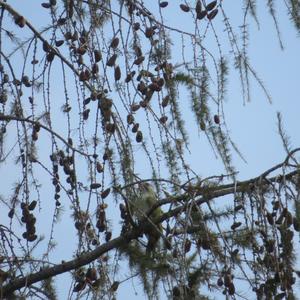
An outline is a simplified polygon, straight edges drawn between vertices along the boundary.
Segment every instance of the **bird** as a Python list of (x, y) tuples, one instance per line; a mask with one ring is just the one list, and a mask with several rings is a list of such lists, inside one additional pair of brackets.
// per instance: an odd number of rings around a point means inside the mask
[(163, 231), (163, 228), (161, 224), (155, 224), (156, 221), (161, 217), (163, 213), (162, 209), (158, 206), (148, 217), (147, 214), (152, 207), (157, 203), (158, 197), (154, 190), (153, 186), (147, 182), (140, 182), (136, 192), (129, 204), (131, 214), (134, 219), (139, 222), (145, 224), (145, 233), (148, 239), (147, 250), (151, 251), (155, 248)]

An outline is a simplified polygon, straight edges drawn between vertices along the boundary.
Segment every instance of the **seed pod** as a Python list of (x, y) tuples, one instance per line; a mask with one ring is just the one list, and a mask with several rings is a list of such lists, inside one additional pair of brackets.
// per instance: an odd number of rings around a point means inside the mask
[(51, 6), (51, 4), (49, 3), (41, 3), (41, 6), (44, 8), (49, 9)]
[(293, 226), (295, 231), (299, 232), (300, 230), (300, 223), (296, 217), (294, 217), (293, 220)]
[(198, 13), (197, 14), (197, 18), (198, 20), (202, 20), (207, 14), (207, 12), (208, 11), (204, 10)]
[(82, 66), (84, 62), (83, 61), (83, 57), (80, 55), (79, 54), (77, 61), (77, 62), (80, 67), (81, 64)]
[(101, 195), (102, 199), (105, 199), (110, 193), (110, 188), (108, 188), (102, 192)]
[(232, 226), (231, 227), (232, 230), (234, 230), (242, 225), (242, 223), (240, 222), (234, 222)]
[(120, 283), (117, 281), (113, 282), (113, 283), (110, 288), (110, 290), (114, 292), (117, 291), (118, 288)]
[(148, 87), (150, 90), (154, 92), (154, 91), (158, 92), (161, 91), (161, 87), (156, 83), (151, 83)]
[(33, 211), (35, 208), (37, 204), (37, 202), (38, 201), (34, 200), (29, 204), (28, 209), (31, 211)]
[(142, 142), (143, 138), (143, 135), (141, 131), (138, 131), (136, 135), (136, 142), (138, 143)]
[(87, 34), (83, 31), (85, 30), (83, 30), (80, 37), (79, 36), (79, 41), (82, 45), (86, 45), (87, 43), (87, 39), (85, 35)]
[(173, 286), (172, 292), (173, 296), (177, 298), (178, 297), (180, 297), (181, 293), (179, 288), (176, 286), (174, 288)]
[(273, 217), (271, 213), (267, 212), (266, 216), (269, 224), (272, 225), (274, 225), (274, 221)]
[(190, 251), (191, 247), (191, 241), (188, 239), (186, 239), (184, 246), (184, 252), (186, 253)]
[[(57, 25), (60, 26), (64, 25), (67, 21), (67, 18), (62, 18), (64, 17), (60, 18), (57, 20)], [(72, 38), (74, 38), (78, 35), (74, 35), (74, 37)], [(74, 39), (76, 40), (79, 38)]]
[(172, 237), (171, 236), (167, 237), (164, 241), (164, 246), (167, 248), (165, 249), (171, 250), (172, 248)]
[(275, 223), (278, 225), (281, 225), (283, 221), (284, 217), (284, 216), (283, 212), (276, 221)]
[(277, 294), (274, 298), (274, 300), (280, 300), (285, 298), (286, 294), (286, 292), (284, 292)]
[(31, 83), (28, 81), (24, 83), (25, 87), (31, 87)]
[(241, 205), (237, 205), (234, 209), (236, 212), (240, 210), (245, 206)]
[(60, 47), (62, 44), (63, 46), (64, 40), (56, 40), (55, 43), (56, 47)]
[(81, 281), (79, 282), (74, 286), (73, 291), (74, 292), (79, 292), (85, 289), (86, 285), (86, 282), (85, 281)]
[(222, 287), (224, 283), (223, 282), (222, 278), (218, 278), (217, 283), (218, 286), (221, 287)]
[[(98, 245), (98, 241), (95, 239), (92, 240), (92, 245), (94, 246)], [(95, 287), (93, 282), (92, 286)]]
[(108, 231), (109, 232), (106, 232), (105, 236), (105, 240), (106, 242), (110, 241), (110, 240), (112, 236), (112, 232)]
[(150, 90), (146, 90), (146, 94), (145, 92), (146, 97), (144, 101), (150, 102), (150, 101), (152, 97), (154, 92)]
[(165, 124), (167, 122), (168, 118), (167, 116), (163, 116), (160, 118), (160, 122), (163, 124)]
[(67, 31), (64, 35), (64, 36), (66, 40), (70, 40), (72, 37), (72, 33), (69, 31)]
[(273, 240), (266, 240), (265, 243), (265, 247), (268, 253), (272, 253), (274, 250), (275, 241)]
[(205, 6), (207, 7), (205, 7), (207, 11), (210, 11), (214, 9), (217, 4), (217, 1), (214, 1), (210, 2), (210, 3)]
[(196, 5), (195, 10), (197, 14), (200, 14), (202, 11), (202, 5), (200, 0), (198, 0), (196, 3)]
[(99, 162), (97, 162), (96, 167), (96, 169), (98, 173), (102, 173), (104, 169), (102, 164)]
[(151, 72), (147, 70), (143, 70), (145, 69), (141, 70), (140, 75), (143, 77), (150, 77), (153, 82), (154, 79), (154, 74)]
[(136, 103), (133, 103), (131, 106), (131, 111), (135, 112), (136, 111), (140, 108), (140, 105)]
[(111, 149), (107, 149), (104, 154), (103, 157), (103, 159), (104, 161), (110, 159), (111, 158), (113, 153)]
[(67, 8), (67, 14), (68, 18), (72, 19), (71, 18), (73, 17), (74, 11), (74, 2), (75, 1), (71, 0), (69, 2), (69, 4)]
[(280, 207), (280, 202), (278, 201), (274, 201), (272, 202), (273, 208), (273, 210), (277, 211)]
[(228, 287), (228, 291), (229, 295), (234, 295), (235, 293), (235, 287), (233, 283), (234, 282), (231, 282)]
[(285, 236), (286, 240), (289, 242), (291, 242), (293, 238), (294, 234), (294, 232), (293, 231), (288, 229), (287, 231), (286, 229)]
[(19, 15), (15, 17), (15, 24), (19, 26), (21, 28), (23, 28), (25, 26), (26, 22), (25, 18), (22, 16)]
[(180, 4), (180, 6), (181, 10), (185, 12), (189, 12), (190, 10), (189, 6), (188, 6), (184, 4)]
[(159, 5), (161, 8), (164, 8), (168, 6), (168, 2), (166, 1), (161, 2)]
[(127, 83), (131, 81), (136, 72), (135, 71), (131, 71), (133, 72), (128, 73), (125, 79), (126, 84)]
[(151, 38), (154, 34), (155, 33), (152, 27), (147, 27), (145, 31), (145, 34), (146, 38)]
[(127, 124), (129, 125), (133, 124), (134, 120), (134, 116), (132, 114), (128, 114), (130, 115), (127, 115)]
[(132, 128), (132, 132), (135, 133), (138, 131), (139, 127), (139, 123), (135, 123), (133, 127)]
[(51, 48), (48, 42), (46, 41), (44, 41), (43, 44), (43, 48), (44, 52), (48, 52), (52, 49)]
[(142, 56), (142, 52), (141, 48), (137, 45), (134, 45), (134, 51), (136, 56), (138, 57)]
[(106, 131), (112, 134), (115, 132), (116, 127), (114, 123), (107, 123), (105, 126)]
[(9, 75), (5, 73), (3, 76), (3, 81), (2, 79), (3, 84), (10, 82), (9, 81)]
[(102, 98), (100, 102), (99, 100), (99, 105), (100, 109), (104, 111), (106, 110), (110, 110), (112, 106), (112, 100), (108, 98), (103, 98), (103, 100)]
[(157, 84), (161, 87), (163, 87), (165, 82), (164, 83), (164, 79), (163, 78), (159, 78), (157, 81)]
[(21, 81), (17, 79), (14, 79), (12, 83), (16, 86), (20, 86), (21, 85)]
[(90, 185), (90, 189), (97, 189), (101, 187), (101, 184), (99, 183), (93, 183)]
[(142, 76), (141, 72), (137, 77), (136, 80), (139, 81), (141, 80)]
[(148, 105), (149, 101), (145, 100), (140, 101), (139, 103), (142, 108), (146, 108)]
[(110, 67), (114, 66), (115, 62), (116, 62), (117, 56), (116, 54), (113, 54), (108, 60), (106, 64), (106, 65)]
[(144, 61), (145, 57), (143, 56), (139, 56), (139, 57), (135, 59), (133, 63), (136, 65), (139, 65)]
[(84, 72), (85, 72), (86, 81), (87, 80), (91, 79), (90, 78), (90, 71), (87, 69), (86, 68)]
[(122, 214), (123, 211), (125, 214), (126, 210), (126, 206), (122, 203), (119, 204), (119, 208)]
[(168, 95), (164, 97), (162, 101), (162, 107), (166, 107), (168, 105), (170, 97), (168, 96), (170, 95)]
[(288, 211), (285, 217), (285, 221), (286, 227), (290, 227), (293, 223), (293, 217), (291, 213), (289, 212)]
[(141, 92), (143, 94), (145, 94), (147, 89), (147, 88), (146, 84), (142, 81), (140, 81), (140, 82), (137, 86), (137, 90)]
[(24, 84), (29, 82), (29, 77), (25, 75), (22, 77), (22, 83), (24, 83)]
[(111, 41), (110, 47), (114, 49), (118, 47), (119, 43), (119, 38), (117, 37), (115, 38)]
[(207, 13), (207, 18), (210, 20), (214, 19), (218, 12), (218, 9), (216, 9), (212, 10), (208, 15)]
[(232, 278), (230, 274), (226, 273), (224, 276), (224, 283), (226, 287), (229, 287), (232, 282)]
[(52, 62), (55, 56), (55, 53), (52, 51), (48, 53), (46, 57), (46, 58), (48, 62)]
[(121, 76), (121, 71), (119, 66), (116, 66), (114, 71), (114, 75), (115, 81), (116, 81), (120, 80)]
[(101, 50), (94, 50), (94, 55), (95, 61), (96, 63), (100, 61), (101, 61), (102, 57), (102, 55), (100, 51)]
[(90, 281), (94, 281), (97, 280), (97, 272), (95, 268), (88, 268), (87, 272), (86, 273), (86, 279), (87, 277)]
[(38, 133), (37, 132), (33, 130), (32, 135), (32, 139), (33, 141), (37, 141), (38, 139)]
[(83, 120), (87, 120), (89, 116), (90, 110), (91, 109), (87, 109), (85, 110), (84, 110), (82, 114), (83, 116)]
[(11, 208), (8, 214), (8, 217), (11, 218), (13, 218), (15, 210), (14, 209), (13, 207), (12, 210)]
[(135, 10), (135, 8), (134, 4), (130, 3), (128, 6), (128, 14), (131, 15), (132, 15)]
[(59, 193), (61, 189), (60, 185), (57, 184), (55, 187), (55, 192), (58, 193)]
[(136, 31), (140, 29), (140, 23), (137, 22), (133, 24), (133, 29)]
[(98, 63), (96, 63), (92, 65), (92, 72), (93, 74), (97, 74), (99, 72), (99, 68), (97, 64)]
[(220, 124), (220, 119), (218, 115), (214, 115), (214, 121), (216, 124)]
[(84, 71), (81, 71), (79, 75), (79, 81), (85, 81), (86, 80), (85, 73)]
[(36, 240), (37, 239), (37, 235), (36, 234), (32, 234), (27, 236), (27, 240), (28, 242), (32, 242)]
[(86, 47), (82, 47), (84, 46), (80, 47), (76, 49), (76, 53), (80, 55), (84, 55), (85, 54), (87, 50)]
[(211, 247), (210, 244), (209, 240), (207, 238), (203, 238), (201, 241), (201, 245), (204, 250), (210, 250)]

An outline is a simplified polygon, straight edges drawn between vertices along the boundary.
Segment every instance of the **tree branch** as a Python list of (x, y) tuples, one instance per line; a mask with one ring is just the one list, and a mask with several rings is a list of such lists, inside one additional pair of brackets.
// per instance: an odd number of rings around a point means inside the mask
[(5, 285), (4, 285), (0, 291), (0, 295), (1, 299), (7, 297), (17, 290), (35, 283), (58, 275), (78, 268), (88, 264), (96, 260), (102, 255), (107, 252), (111, 250), (119, 247), (126, 244), (132, 240), (135, 239), (141, 235), (143, 227), (134, 228), (127, 233), (120, 236), (98, 247), (94, 250), (90, 252), (83, 254), (79, 257), (75, 259), (60, 264), (53, 267), (46, 268), (40, 271), (21, 278), (16, 279)]
[(9, 115), (0, 114), (0, 120), (7, 121), (12, 121), (10, 120), (25, 122), (32, 124), (37, 124), (42, 128), (58, 138), (60, 140), (69, 148), (73, 151), (78, 153), (86, 157), (90, 157), (93, 155), (90, 155), (72, 146), (61, 136), (56, 132), (37, 121), (31, 120), (28, 118), (20, 117)]
[[(143, 234), (145, 226), (142, 225), (132, 229), (128, 232), (98, 247), (93, 251), (86, 253), (75, 259), (49, 268), (44, 269), (36, 273), (31, 274), (25, 277), (14, 280), (2, 287), (1, 294), (2, 297), (8, 296), (16, 290), (23, 288), (35, 283), (60, 274), (70, 271), (88, 264), (92, 262), (108, 251), (119, 247), (137, 238)], [(247, 191), (255, 184), (264, 182), (268, 184), (284, 180), (289, 180), (295, 176), (300, 174), (300, 170), (298, 169), (285, 175), (274, 176), (266, 180), (265, 175), (284, 165), (287, 161), (287, 159), (281, 164), (279, 164), (263, 173), (264, 176), (259, 176), (252, 179), (228, 185), (224, 185), (217, 187), (199, 187), (194, 197), (200, 196), (202, 198), (195, 200), (195, 204), (200, 205), (210, 200), (237, 192)], [(187, 200), (191, 199), (191, 194), (185, 193), (175, 197), (163, 199), (157, 202), (157, 204), (150, 209), (147, 215), (150, 215), (158, 207), (173, 202), (185, 201), (184, 204), (164, 214), (158, 219), (152, 222), (158, 224), (176, 215), (185, 210), (186, 206), (188, 205)], [(293, 153), (300, 150), (299, 148), (293, 151)]]

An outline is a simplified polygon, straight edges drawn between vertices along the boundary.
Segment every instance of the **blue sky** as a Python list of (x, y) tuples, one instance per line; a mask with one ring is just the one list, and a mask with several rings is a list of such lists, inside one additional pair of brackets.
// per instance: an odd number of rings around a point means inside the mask
[[(251, 102), (243, 103), (239, 78), (234, 70), (230, 70), (226, 101), (224, 107), (227, 123), (232, 139), (238, 146), (247, 161), (245, 164), (238, 156), (234, 155), (234, 161), (236, 168), (239, 172), (238, 179), (240, 180), (256, 176), (286, 158), (278, 132), (276, 115), (279, 110), (282, 114), (285, 130), (291, 138), (291, 144), (295, 147), (300, 146), (299, 122), (300, 104), (299, 94), (300, 44), (298, 35), (287, 17), (283, 2), (278, 4), (277, 9), (280, 13), (279, 20), (283, 43), (285, 47), (284, 52), (280, 49), (272, 19), (267, 13), (267, 9), (261, 1), (258, 5), (258, 15), (260, 23), (260, 30), (252, 20), (248, 20), (251, 25), (249, 45), (249, 56), (253, 67), (264, 83), (272, 97), (272, 104), (269, 103), (262, 91), (252, 78), (251, 83)], [(190, 136), (190, 147), (192, 154), (188, 156), (189, 164), (202, 176), (217, 175), (224, 171), (221, 160), (215, 158), (204, 135), (195, 130)], [(43, 27), (47, 15), (46, 10), (40, 9), (40, 1), (32, 0), (22, 2), (15, 0), (8, 2), (27, 18), (33, 24), (39, 28)], [(183, 15), (178, 8), (179, 1), (171, 1), (166, 14), (166, 23), (179, 28), (192, 32), (193, 28), (187, 16)], [(66, 257), (65, 252), (68, 248), (65, 242), (67, 234), (73, 226), (66, 217), (58, 226), (62, 226), (63, 230), (58, 232), (56, 238), (61, 251), (58, 260)], [(223, 1), (223, 5), (237, 33), (240, 33), (238, 27), (243, 17), (238, 6), (229, 1)], [(222, 36), (223, 29), (222, 22), (216, 18), (215, 24), (222, 44), (229, 43)], [(7, 172), (6, 166), (0, 165), (0, 176), (5, 173), (8, 181), (14, 179), (15, 172)], [(119, 296), (128, 295), (128, 290), (132, 291), (132, 285), (120, 285)], [(215, 47), (215, 40), (211, 37), (204, 42), (208, 48)], [(178, 57), (179, 62), (181, 48), (174, 48), (174, 57)], [(131, 299), (143, 299), (137, 286), (138, 296), (131, 295)], [(65, 295), (64, 287), (59, 282), (60, 295)], [(62, 92), (59, 88), (53, 93), (58, 96)], [(13, 22), (4, 25), (8, 28), (13, 26)], [(42, 211), (41, 216), (47, 216), (47, 211)], [(149, 1), (145, 1), (145, 6), (151, 8), (151, 6), (147, 6)], [(46, 217), (41, 224), (45, 225)], [(188, 103), (189, 99), (182, 99)]]

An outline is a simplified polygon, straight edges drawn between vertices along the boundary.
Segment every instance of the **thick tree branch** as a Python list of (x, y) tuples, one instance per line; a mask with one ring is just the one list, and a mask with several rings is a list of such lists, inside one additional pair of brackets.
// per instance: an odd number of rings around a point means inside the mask
[[(270, 172), (283, 166), (285, 163), (281, 163), (261, 174), (265, 176), (259, 176), (252, 179), (226, 185), (217, 186), (213, 187), (199, 187), (195, 186), (195, 192), (192, 197), (195, 198), (202, 197), (196, 200), (195, 199), (195, 204), (200, 205), (213, 199), (217, 198), (237, 192), (244, 192), (248, 191), (257, 184), (268, 184), (277, 182), (281, 182), (283, 180), (289, 180), (295, 176), (300, 174), (300, 169), (295, 170), (285, 175), (278, 175), (267, 179), (266, 177)], [(188, 200), (191, 199), (191, 193), (185, 193), (175, 197), (169, 197), (161, 200), (156, 203), (149, 211), (147, 215), (151, 215), (153, 211), (157, 208), (166, 204), (173, 203), (184, 202), (184, 204), (177, 207), (162, 215), (159, 219), (155, 221), (156, 224), (160, 223), (176, 215), (185, 210)], [(300, 148), (298, 148), (293, 151), (293, 153), (300, 150)]]
[(143, 227), (134, 228), (127, 233), (120, 236), (98, 247), (94, 250), (90, 252), (83, 254), (79, 257), (75, 259), (60, 264), (53, 267), (46, 268), (40, 271), (21, 278), (16, 279), (5, 285), (4, 285), (0, 291), (0, 295), (1, 299), (7, 297), (17, 290), (31, 285), (32, 284), (39, 282), (48, 278), (53, 277), (58, 275), (78, 268), (88, 264), (96, 260), (102, 255), (107, 252), (111, 250), (119, 247), (126, 244), (132, 240), (135, 239), (141, 235)]

